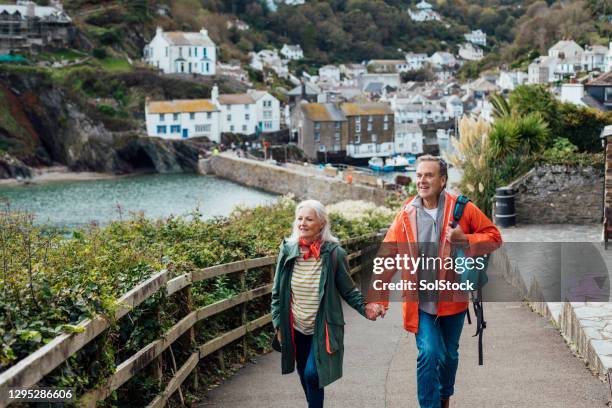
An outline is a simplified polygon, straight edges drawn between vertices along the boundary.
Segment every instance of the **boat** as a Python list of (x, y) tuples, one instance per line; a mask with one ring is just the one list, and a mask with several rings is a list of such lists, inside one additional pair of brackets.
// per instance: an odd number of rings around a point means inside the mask
[(378, 157), (372, 157), (368, 162), (368, 167), (374, 171), (381, 172), (389, 172), (394, 170), (394, 167), (390, 165), (387, 165), (382, 158)]
[(394, 156), (396, 157), (392, 157), (385, 160), (385, 167), (390, 166), (392, 167), (392, 171), (402, 171), (406, 169), (410, 164), (409, 161), (406, 157), (402, 156)]

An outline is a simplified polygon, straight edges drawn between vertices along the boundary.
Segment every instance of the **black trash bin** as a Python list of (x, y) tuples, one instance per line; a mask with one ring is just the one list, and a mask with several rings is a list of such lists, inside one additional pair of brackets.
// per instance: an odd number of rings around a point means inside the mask
[(496, 188), (495, 201), (495, 224), (501, 227), (511, 227), (516, 225), (515, 198), (514, 190), (506, 187)]

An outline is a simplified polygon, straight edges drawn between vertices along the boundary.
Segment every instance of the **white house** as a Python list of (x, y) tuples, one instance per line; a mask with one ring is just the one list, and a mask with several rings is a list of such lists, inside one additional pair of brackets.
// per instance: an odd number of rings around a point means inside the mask
[(372, 60), (368, 61), (368, 67), (372, 72), (379, 73), (386, 73), (405, 72), (409, 71), (408, 63), (404, 60), (395, 60), (387, 59), (383, 60), (377, 59), (379, 60)]
[(418, 94), (412, 98), (400, 97), (399, 98), (396, 93), (390, 101), (391, 108), (394, 113), (396, 123), (408, 123), (419, 124), (432, 123), (449, 120), (449, 113), (438, 103), (430, 100)]
[(604, 73), (605, 69), (605, 59), (609, 49), (604, 46), (595, 45), (591, 46), (587, 46), (581, 58), (581, 68), (586, 71), (598, 70)]
[(460, 45), (458, 54), (462, 59), (470, 61), (478, 61), (483, 58), (484, 54), (482, 49), (470, 43), (465, 43)]
[(558, 61), (556, 57), (545, 56), (536, 58), (528, 67), (528, 84), (542, 84), (556, 81), (555, 80), (555, 71)]
[(410, 52), (405, 54), (405, 59), (407, 64), (408, 70), (418, 70), (424, 67), (428, 59), (427, 54), (421, 53), (414, 53)]
[(429, 57), (429, 61), (433, 66), (448, 67), (455, 67), (458, 63), (454, 55), (448, 52), (439, 52), (441, 51), (433, 53), (431, 57)]
[(561, 93), (559, 99), (563, 102), (569, 102), (581, 106), (588, 106), (583, 100), (584, 95), (585, 97), (584, 85), (579, 83), (565, 83), (561, 85)]
[(256, 104), (254, 98), (248, 94), (228, 94), (218, 95), (218, 88), (215, 86), (212, 93), (212, 101), (219, 106), (221, 114), (220, 119), (222, 132), (238, 133), (243, 134), (251, 134), (256, 132), (256, 127), (258, 124)]
[(340, 71), (339, 67), (332, 65), (326, 65), (318, 69), (319, 77), (321, 79), (326, 79), (336, 83), (340, 82)]
[(417, 22), (432, 21), (440, 21), (441, 19), (440, 15), (434, 10), (432, 5), (423, 0), (417, 4), (415, 11), (408, 9), (408, 13), (412, 20)]
[(585, 50), (572, 40), (563, 40), (558, 42), (554, 45), (548, 50), (548, 56), (563, 59), (576, 58), (580, 59), (584, 51)]
[(280, 104), (279, 100), (266, 91), (252, 90), (248, 90), (247, 93), (255, 100), (256, 110), (255, 114), (259, 128), (262, 132), (271, 132), (280, 130), (281, 115)]
[(486, 46), (486, 41), (487, 37), (486, 33), (485, 33), (479, 29), (463, 35), (468, 42), (479, 45)]
[(209, 99), (196, 99), (192, 100), (147, 101), (145, 105), (146, 131), (148, 136), (160, 137), (166, 139), (184, 139), (192, 137), (208, 137), (211, 141), (220, 142), (220, 112), (218, 107)]
[(275, 48), (274, 50), (262, 50), (257, 53), (249, 53), (250, 59), (251, 57), (250, 65), (254, 70), (262, 71), (265, 67), (274, 71), (279, 77), (288, 78), (289, 74), (288, 70), (287, 61), (280, 58), (278, 52)]
[(351, 79), (359, 77), (360, 75), (367, 74), (367, 68), (365, 65), (361, 64), (343, 64), (339, 66), (342, 74), (343, 73), (346, 77)]
[(216, 47), (213, 41), (209, 37), (206, 29), (203, 29), (199, 32), (166, 32), (160, 27), (158, 27), (155, 35), (151, 41), (144, 49), (144, 58), (145, 62), (156, 67), (166, 74), (177, 73), (190, 73), (204, 75), (215, 75), (216, 59)]
[(497, 80), (497, 85), (503, 90), (507, 90), (512, 91), (518, 86), (523, 84), (527, 82), (528, 78), (528, 74), (526, 72), (518, 71), (500, 71), (499, 77)]
[(610, 42), (608, 51), (605, 57), (604, 64), (604, 68), (605, 72), (609, 72), (612, 71), (612, 42)]
[(446, 101), (446, 111), (449, 118), (460, 118), (463, 114), (464, 109), (463, 108), (463, 103), (460, 98), (456, 95), (451, 95)]
[(408, 123), (400, 123), (396, 122), (394, 130), (395, 133), (394, 138), (394, 152), (397, 154), (407, 154), (405, 153), (418, 154), (423, 153), (423, 133), (419, 125)]
[(303, 51), (300, 45), (299, 44), (295, 45), (284, 44), (280, 51), (280, 54), (284, 56), (286, 58), (290, 60), (300, 60), (304, 58)]

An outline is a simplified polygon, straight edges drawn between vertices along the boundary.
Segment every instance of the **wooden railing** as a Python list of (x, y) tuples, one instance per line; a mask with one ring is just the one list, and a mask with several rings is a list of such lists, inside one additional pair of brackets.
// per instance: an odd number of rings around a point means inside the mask
[[(113, 319), (118, 320), (157, 292), (163, 291), (181, 306), (183, 317), (158, 339), (150, 343), (115, 367), (114, 374), (101, 385), (79, 397), (79, 406), (95, 407), (97, 402), (105, 399), (144, 368), (153, 364), (159, 364), (158, 378), (161, 382), (161, 354), (181, 340), (183, 350), (189, 350), (191, 354), (180, 368), (175, 366), (173, 376), (160, 394), (155, 397), (148, 407), (164, 407), (171, 396), (178, 391), (183, 399), (180, 387), (201, 359), (242, 338), (245, 355), (247, 348), (245, 335), (272, 322), (270, 312), (252, 321), (247, 321), (246, 304), (250, 301), (272, 292), (272, 282), (247, 291), (245, 279), (249, 269), (270, 268), (270, 282), (273, 281), (276, 257), (271, 256), (225, 264), (197, 270), (172, 278), (167, 270), (157, 273), (128, 292), (119, 299), (119, 304)], [(100, 316), (80, 322), (78, 333), (62, 334), (0, 374), (0, 407), (8, 406), (8, 388), (32, 388), (49, 373), (110, 327), (110, 319)], [(238, 272), (243, 291), (234, 296), (194, 310), (191, 301), (193, 283)], [(241, 325), (199, 346), (195, 344), (194, 324), (241, 304)], [(361, 270), (359, 245), (375, 239), (378, 234), (374, 233), (341, 241), (347, 252), (351, 276)]]

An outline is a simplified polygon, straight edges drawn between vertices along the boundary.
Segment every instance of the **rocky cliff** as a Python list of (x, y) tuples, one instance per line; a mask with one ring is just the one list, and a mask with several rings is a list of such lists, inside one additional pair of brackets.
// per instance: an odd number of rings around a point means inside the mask
[[(0, 178), (29, 177), (31, 173), (30, 168), (59, 164), (67, 166), (74, 171), (92, 171), (114, 173), (126, 173), (145, 170), (159, 172), (191, 172), (197, 169), (198, 155), (206, 151), (211, 143), (205, 139), (191, 139), (187, 141), (169, 141), (153, 138), (143, 137), (144, 115), (137, 111), (123, 117), (108, 117), (103, 115), (82, 92), (60, 85), (46, 74), (31, 72), (26, 73), (0, 72)], [(143, 93), (166, 97), (163, 87), (165, 80), (155, 76), (145, 81)], [(138, 86), (132, 78), (123, 78), (128, 87)], [(203, 96), (201, 87), (197, 95), (184, 95), (190, 97)], [(196, 88), (192, 84), (185, 86), (190, 89)]]

